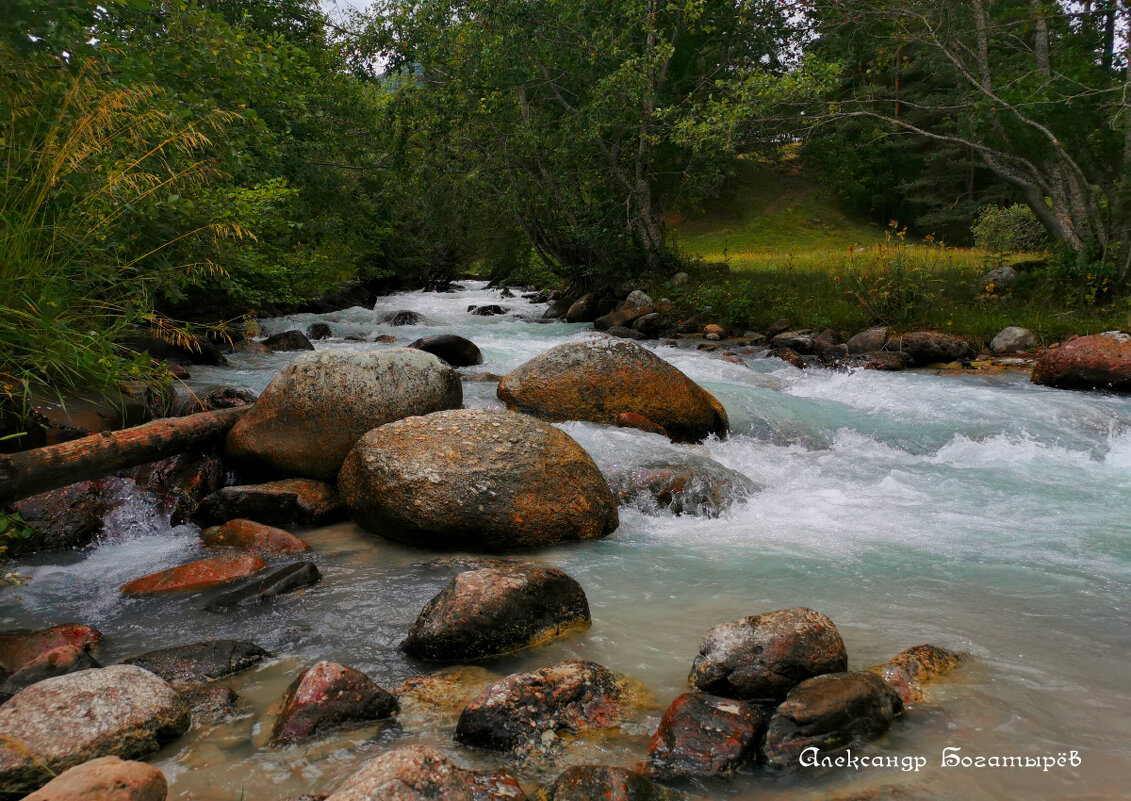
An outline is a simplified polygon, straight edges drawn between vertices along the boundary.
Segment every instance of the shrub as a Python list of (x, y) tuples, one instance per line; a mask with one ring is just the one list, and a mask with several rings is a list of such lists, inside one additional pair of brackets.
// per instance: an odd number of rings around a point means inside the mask
[(971, 229), (976, 246), (991, 254), (998, 255), (1006, 253), (1045, 250), (1049, 245), (1048, 234), (1027, 205), (1015, 204), (1007, 207), (990, 205), (983, 208)]

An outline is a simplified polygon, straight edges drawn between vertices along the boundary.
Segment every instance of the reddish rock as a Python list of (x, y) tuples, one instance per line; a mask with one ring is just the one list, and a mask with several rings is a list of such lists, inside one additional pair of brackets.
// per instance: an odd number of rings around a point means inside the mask
[(525, 801), (526, 797), (517, 781), (508, 772), (480, 773), (460, 768), (438, 751), (424, 746), (414, 745), (397, 748), (374, 758), (349, 778), (325, 801)]
[(379, 343), (387, 344), (396, 342), (398, 340), (395, 336), (388, 334), (377, 335), (373, 340), (374, 342)]
[(862, 362), (865, 369), (884, 371), (900, 371), (910, 368), (913, 364), (913, 360), (908, 354), (896, 351), (879, 351), (866, 354), (862, 357)]
[(597, 318), (594, 322), (594, 326), (597, 330), (606, 331), (614, 327), (627, 327), (637, 319), (649, 314), (656, 313), (667, 315), (671, 313), (671, 304), (666, 302), (660, 302), (636, 306), (626, 305), (617, 310)]
[(693, 665), (689, 680), (694, 687), (710, 693), (747, 700), (771, 700), (783, 698), (798, 683), (813, 676), (846, 670), (847, 656), (843, 642), (834, 624), (825, 616), (808, 608), (793, 608), (747, 617), (712, 628), (705, 636)]
[(924, 689), (926, 685), (956, 669), (965, 659), (965, 654), (951, 652), (930, 644), (922, 644), (908, 649), (898, 654), (887, 662), (869, 667), (868, 672), (878, 675), (897, 692), (904, 703), (915, 703), (925, 699)]
[(280, 526), (295, 525), (305, 527), (320, 525), (340, 517), (344, 512), (333, 485), (311, 479), (286, 479), (261, 484), (226, 487), (206, 497), (192, 515), (193, 521), (202, 526), (211, 526), (242, 518), (269, 525)]
[(63, 624), (36, 631), (24, 629), (0, 632), (0, 667), (14, 672), (33, 660), (52, 650), (65, 646), (73, 646), (87, 652), (102, 639), (102, 634), (97, 630), (81, 624)]
[(798, 768), (801, 753), (807, 748), (816, 747), (824, 754), (858, 743), (868, 742), (877, 738), (887, 731), (894, 717), (902, 711), (902, 703), (897, 693), (875, 674), (864, 672), (843, 672), (816, 676), (797, 685), (775, 711), (768, 726), (764, 750), (768, 763), (777, 768)]
[(401, 647), (411, 657), (435, 661), (464, 661), (499, 656), (527, 648), (539, 646), (570, 632), (589, 628), (591, 621), (587, 600), (581, 586), (562, 571), (529, 563), (492, 566), (460, 573), (424, 607)]
[(975, 350), (969, 341), (953, 335), (935, 331), (918, 331), (890, 337), (886, 346), (887, 350), (906, 353), (911, 357), (915, 366), (920, 366), (933, 363), (948, 363), (974, 357)]
[(161, 649), (127, 659), (122, 663), (142, 667), (178, 688), (182, 688), (225, 677), (252, 668), (271, 656), (269, 652), (250, 642), (226, 639), (206, 641)]
[(201, 540), (207, 547), (232, 548), (249, 551), (263, 555), (274, 555), (308, 551), (311, 547), (306, 541), (283, 530), (245, 519), (237, 518), (221, 525), (204, 529), (200, 535)]
[(648, 770), (651, 775), (663, 779), (716, 776), (732, 772), (756, 759), (760, 742), (766, 731), (768, 716), (756, 707), (745, 702), (694, 691), (678, 697), (666, 711), (649, 746)]
[(679, 801), (685, 798), (681, 793), (658, 784), (642, 773), (622, 767), (612, 767), (592, 765), (578, 765), (567, 769), (548, 787), (538, 794), (539, 801)]
[(592, 662), (572, 660), (531, 672), (511, 675), (490, 686), (465, 707), (459, 718), (455, 735), (457, 741), (468, 746), (523, 755), (551, 748), (560, 735), (617, 726), (636, 712), (634, 694), (639, 692), (628, 678)]
[(803, 357), (791, 348), (775, 348), (770, 351), (770, 355), (780, 359), (799, 369), (805, 369), (807, 365)]
[(619, 414), (629, 412), (640, 415), (666, 430), (671, 440), (679, 442), (697, 442), (711, 435), (725, 436), (729, 426), (725, 410), (716, 399), (673, 366), (650, 351), (631, 342), (597, 340), (556, 346), (504, 376), (497, 390), (498, 397), (510, 408), (548, 421), (585, 420), (608, 424), (615, 423)]
[(85, 647), (73, 645), (63, 645), (40, 654), (26, 662), (0, 685), (0, 699), (13, 695), (26, 687), (43, 680), (101, 666), (88, 652)]
[(1030, 377), (1033, 383), (1067, 389), (1106, 389), (1123, 393), (1131, 392), (1131, 334), (1120, 332), (1109, 332), (1101, 334), (1074, 338), (1056, 348), (1050, 348), (1041, 353)]
[(266, 562), (257, 556), (250, 554), (232, 554), (200, 560), (145, 576), (129, 582), (119, 589), (123, 596), (143, 596), (160, 593), (196, 591), (227, 583), (253, 575), (266, 567)]
[(566, 322), (571, 323), (581, 323), (592, 322), (598, 317), (598, 304), (599, 298), (596, 293), (588, 293), (580, 298), (571, 305), (565, 314)]
[(336, 729), (371, 723), (391, 716), (397, 712), (397, 699), (360, 672), (333, 662), (321, 661), (303, 672), (288, 688), (282, 702), (282, 710), (275, 722), (271, 741), (277, 744), (298, 741)]
[(716, 324), (709, 324), (704, 326), (703, 333), (706, 336), (713, 334), (721, 338), (726, 336), (726, 331), (723, 327)]
[(634, 428), (649, 433), (655, 433), (665, 437), (669, 436), (665, 428), (656, 424), (644, 416), (631, 412), (623, 412), (617, 415), (615, 423), (619, 427)]
[(154, 766), (136, 761), (125, 761), (113, 755), (91, 760), (66, 770), (35, 792), (25, 797), (24, 801), (162, 801), (166, 799), (168, 787), (164, 774)]

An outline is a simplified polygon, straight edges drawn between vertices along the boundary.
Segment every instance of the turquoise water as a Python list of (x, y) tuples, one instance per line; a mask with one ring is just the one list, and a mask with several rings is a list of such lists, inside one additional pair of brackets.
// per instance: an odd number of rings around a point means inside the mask
[[(539, 667), (567, 657), (589, 658), (645, 681), (657, 703), (617, 737), (572, 746), (563, 762), (639, 763), (663, 707), (682, 690), (701, 636), (711, 625), (758, 612), (804, 604), (828, 614), (843, 632), (852, 668), (863, 668), (923, 641), (974, 653), (972, 662), (901, 719), (869, 753), (922, 754), (929, 762), (920, 773), (876, 769), (787, 777), (756, 773), (695, 788), (708, 798), (824, 798), (869, 787), (898, 784), (931, 798), (1125, 799), (1131, 778), (1131, 695), (1127, 682), (1131, 637), (1131, 398), (1033, 388), (1022, 375), (947, 377), (918, 373), (801, 371), (770, 358), (731, 364), (715, 354), (660, 348), (658, 352), (718, 396), (729, 412), (733, 434), (727, 441), (680, 447), (654, 435), (581, 423), (562, 425), (604, 468), (691, 450), (747, 474), (765, 489), (717, 520), (652, 516), (623, 509), (621, 528), (606, 540), (532, 554), (578, 578), (588, 594), (595, 622), (590, 632), (487, 668), (498, 673)], [(422, 671), (395, 648), (421, 607), (455, 571), (419, 566), (434, 555), (387, 543), (348, 524), (306, 533), (325, 577), (322, 585), (282, 603), (230, 617), (202, 613), (202, 597), (121, 601), (115, 588), (130, 579), (199, 555), (195, 528), (166, 526), (144, 496), (119, 511), (106, 539), (83, 552), (43, 557), (15, 566), (32, 579), (24, 586), (0, 591), (0, 623), (6, 627), (80, 620), (104, 630), (103, 660), (202, 638), (251, 638), (280, 658), (235, 680), (248, 712), (233, 724), (194, 732), (157, 756), (170, 779), (172, 799), (281, 799), (301, 792), (326, 792), (375, 752), (392, 744), (422, 741), (440, 746), (465, 764), (490, 768), (499, 759), (462, 750), (450, 742), (452, 716), (407, 716), (401, 725), (357, 731), (308, 746), (272, 751), (262, 747), (273, 718), (269, 707), (300, 668), (322, 657), (351, 664), (388, 687)], [(343, 341), (343, 336), (389, 333), (408, 339), (440, 332), (460, 333), (480, 345), (488, 361), (474, 372), (504, 373), (557, 342), (596, 335), (586, 327), (518, 321), (514, 315), (541, 311), (520, 299), (504, 300), (477, 285), (455, 295), (405, 295), (384, 299), (374, 312), (356, 309), (323, 316), (338, 337), (317, 347), (358, 349), (390, 346)], [(960, 747), (964, 755), (1040, 755), (1079, 751), (1081, 766), (1053, 770), (941, 768), (942, 748)], [(193, 384), (228, 383), (260, 390), (291, 354), (239, 358), (232, 368), (195, 368)], [(402, 308), (421, 311), (425, 326), (392, 329), (377, 323), (384, 312)], [(494, 384), (465, 382), (467, 406), (495, 405)], [(503, 318), (472, 318), (465, 306), (486, 301), (512, 307)], [(527, 782), (553, 778), (561, 764), (523, 766)], [(270, 333), (308, 325), (313, 315), (265, 322)]]

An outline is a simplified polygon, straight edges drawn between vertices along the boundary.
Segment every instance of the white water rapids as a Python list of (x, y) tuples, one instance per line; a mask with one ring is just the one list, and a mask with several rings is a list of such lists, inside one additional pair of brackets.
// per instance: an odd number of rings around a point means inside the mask
[[(486, 668), (505, 674), (577, 656), (641, 679), (655, 692), (659, 707), (626, 736), (590, 743), (568, 760), (628, 764), (639, 763), (663, 707), (683, 689), (700, 639), (710, 626), (771, 609), (808, 605), (832, 617), (846, 641), (851, 669), (861, 669), (924, 641), (972, 652), (975, 658), (863, 753), (928, 757), (919, 772), (874, 768), (789, 776), (758, 771), (694, 789), (710, 798), (823, 798), (894, 784), (926, 799), (1127, 799), (1131, 763), (1131, 398), (1034, 387), (1021, 375), (939, 377), (921, 372), (799, 370), (773, 358), (726, 362), (720, 354), (658, 347), (658, 352), (722, 400), (731, 418), (731, 437), (694, 446), (673, 445), (657, 435), (584, 423), (563, 424), (604, 469), (690, 449), (743, 472), (765, 489), (718, 519), (653, 516), (622, 508), (620, 528), (608, 539), (531, 554), (577, 578), (588, 595), (594, 620), (591, 631)], [(387, 688), (428, 669), (403, 657), (397, 648), (418, 610), (455, 572), (414, 565), (437, 556), (383, 541), (347, 523), (306, 533), (324, 578), (320, 585), (272, 605), (232, 615), (204, 614), (202, 597), (121, 600), (116, 588), (128, 580), (202, 555), (193, 526), (171, 529), (139, 497), (118, 513), (102, 541), (80, 552), (43, 555), (13, 565), (29, 582), (0, 592), (0, 628), (83, 621), (104, 631), (103, 663), (155, 648), (220, 637), (249, 638), (279, 658), (232, 681), (251, 711), (237, 722), (182, 737), (154, 758), (171, 780), (170, 799), (272, 801), (305, 792), (326, 793), (374, 753), (395, 744), (424, 741), (438, 746), (467, 766), (500, 766), (502, 759), (463, 750), (451, 742), (451, 720), (372, 728), (274, 751), (264, 746), (273, 718), (268, 709), (300, 668), (325, 657), (360, 669)], [(327, 321), (335, 336), (317, 348), (369, 349), (395, 346), (345, 341), (348, 335), (394, 334), (399, 347), (420, 336), (454, 332), (477, 343), (487, 363), (462, 372), (503, 373), (565, 340), (598, 336), (589, 326), (521, 322), (517, 314), (540, 315), (544, 307), (473, 284), (454, 294), (409, 293), (380, 299), (377, 308), (265, 321), (270, 334)], [(193, 387), (224, 384), (260, 391), (293, 354), (233, 357), (232, 368), (193, 368)], [(941, 767), (944, 747), (960, 747), (962, 755), (1043, 756), (1078, 751), (1081, 766), (1050, 769)], [(464, 383), (467, 406), (498, 405), (492, 382)], [(394, 328), (379, 321), (399, 308), (423, 313), (424, 325)], [(497, 302), (511, 310), (502, 317), (472, 317), (467, 305)], [(524, 780), (553, 778), (558, 766), (529, 767)]]

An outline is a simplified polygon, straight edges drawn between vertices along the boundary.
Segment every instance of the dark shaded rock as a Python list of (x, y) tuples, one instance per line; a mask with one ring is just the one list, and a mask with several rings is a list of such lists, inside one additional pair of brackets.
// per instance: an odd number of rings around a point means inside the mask
[(598, 302), (599, 298), (596, 293), (589, 293), (584, 295), (572, 304), (565, 314), (566, 322), (571, 323), (583, 323), (592, 322), (598, 317)]
[(231, 675), (252, 668), (271, 656), (269, 652), (250, 642), (235, 640), (212, 640), (157, 650), (124, 660), (123, 664), (134, 665), (150, 671), (175, 687), (195, 684)]
[(1000, 294), (1014, 285), (1018, 278), (1018, 273), (1012, 266), (1002, 265), (987, 272), (980, 278), (977, 285), (980, 292), (996, 294)]
[(326, 322), (316, 322), (308, 326), (306, 334), (307, 338), (312, 341), (317, 341), (329, 339), (333, 337), (333, 333), (331, 328)]
[(300, 330), (290, 330), (266, 338), (262, 343), (273, 351), (295, 351), (302, 350), (313, 351), (314, 347), (308, 339)]
[(863, 355), (859, 362), (865, 369), (884, 371), (901, 371), (913, 367), (913, 360), (909, 354), (896, 351), (879, 351)]
[(424, 746), (413, 745), (400, 747), (377, 756), (349, 778), (325, 801), (525, 801), (526, 797), (517, 781), (508, 772), (482, 773), (462, 769), (438, 751)]
[(400, 648), (411, 657), (435, 661), (466, 661), (498, 656), (541, 645), (571, 632), (588, 628), (591, 622), (587, 600), (581, 586), (562, 571), (529, 563), (486, 567), (460, 573), (424, 607)]
[(231, 548), (253, 552), (263, 556), (301, 552), (310, 550), (310, 545), (305, 541), (283, 530), (245, 519), (238, 518), (220, 525), (204, 529), (200, 535), (201, 540), (207, 547), (222, 548)]
[(648, 433), (654, 433), (668, 438), (668, 433), (663, 427), (656, 424), (642, 415), (637, 414), (633, 412), (622, 412), (616, 416), (615, 424), (619, 427), (633, 428)]
[(966, 655), (949, 651), (930, 644), (923, 644), (902, 651), (887, 662), (869, 667), (866, 671), (876, 674), (895, 690), (904, 703), (916, 703), (925, 699), (925, 687), (937, 679), (950, 673), (965, 661)]
[(175, 525), (183, 523), (196, 508), (203, 499), (223, 486), (226, 470), (223, 461), (215, 453), (187, 452), (136, 468), (132, 473), (137, 486), (160, 497), (163, 505), (170, 513), (171, 522)]
[(246, 586), (231, 591), (218, 596), (204, 607), (206, 611), (222, 611), (242, 605), (264, 603), (281, 596), (315, 584), (321, 580), (321, 573), (313, 562), (299, 562), (269, 572), (262, 579), (255, 579)]
[(834, 624), (824, 615), (808, 608), (793, 608), (742, 618), (713, 628), (705, 635), (688, 680), (695, 688), (711, 693), (746, 700), (771, 700), (783, 698), (798, 683), (813, 676), (846, 670), (847, 658), (843, 642)]
[(537, 801), (679, 801), (686, 797), (675, 790), (659, 785), (643, 774), (623, 767), (611, 767), (591, 765), (579, 765), (568, 768), (549, 786), (536, 795)]
[(91, 543), (102, 534), (106, 514), (126, 502), (133, 482), (123, 478), (112, 477), (80, 482), (23, 499), (14, 503), (11, 507), (38, 533), (27, 541), (12, 541), (12, 556), (43, 550), (57, 550), (82, 547)]
[(360, 672), (333, 662), (322, 661), (304, 671), (288, 688), (282, 702), (282, 710), (273, 727), (272, 740), (274, 744), (295, 742), (338, 729), (367, 724), (392, 716), (397, 710), (397, 699)]
[(262, 464), (285, 474), (332, 481), (349, 450), (365, 432), (396, 419), (462, 406), (462, 386), (457, 372), (434, 356), (415, 349), (400, 348), (369, 352), (326, 351), (300, 355), (274, 377), (253, 408), (234, 425), (226, 438), (226, 453), (230, 458)]
[(633, 289), (625, 298), (625, 308), (638, 308), (649, 307), (653, 305), (653, 299), (640, 289)]
[(357, 307), (372, 309), (375, 304), (377, 296), (369, 288), (353, 283), (346, 283), (337, 289), (331, 291), (300, 306), (299, 311), (309, 313), (324, 314)]
[(598, 317), (594, 322), (594, 326), (597, 330), (606, 331), (614, 327), (628, 327), (638, 319), (648, 314), (657, 313), (666, 315), (671, 313), (671, 304), (666, 302), (652, 303), (639, 306), (631, 306), (625, 305), (613, 311)]
[(174, 592), (194, 592), (245, 578), (262, 570), (267, 565), (260, 557), (250, 554), (240, 553), (199, 560), (144, 576), (126, 583), (120, 589), (121, 595), (135, 597)]
[(468, 312), (476, 316), (497, 316), (506, 314), (509, 310), (497, 304), (488, 304), (486, 305), (472, 305), (468, 307)]
[(772, 341), (776, 336), (790, 329), (791, 324), (788, 318), (780, 318), (770, 325), (764, 333), (767, 339)]
[(591, 457), (576, 442), (559, 429), (526, 416), (502, 411), (467, 409), (408, 418), (372, 430), (362, 438), (346, 460), (338, 480), (341, 494), (354, 519), (371, 531), (414, 545), (498, 550), (539, 546), (605, 537), (619, 525), (615, 500)]
[(178, 341), (174, 342), (146, 334), (138, 333), (124, 340), (121, 344), (130, 349), (139, 353), (147, 353), (152, 359), (187, 365), (227, 366), (228, 362), (218, 346), (204, 337), (190, 335), (185, 339), (178, 337)]
[(1116, 331), (1096, 335), (1073, 338), (1057, 347), (1045, 350), (1039, 357), (1031, 375), (1032, 383), (1067, 389), (1105, 389), (1123, 393), (1131, 392), (1131, 334)]
[(765, 733), (769, 717), (757, 707), (742, 701), (692, 691), (676, 698), (664, 715), (649, 747), (648, 770), (651, 775), (663, 779), (695, 777), (711, 777), (729, 773), (756, 760), (760, 743)]
[(389, 313), (384, 316), (383, 322), (395, 326), (418, 325), (423, 323), (423, 316), (416, 312), (409, 310), (403, 310)]
[(803, 355), (816, 355), (819, 351), (814, 332), (807, 330), (803, 331), (785, 331), (773, 337), (770, 344), (776, 350), (791, 350)]
[(40, 630), (20, 629), (0, 632), (0, 670), (15, 672), (26, 664), (55, 649), (65, 646), (73, 646), (87, 652), (102, 639), (102, 634), (97, 630), (81, 624), (62, 624)]
[(172, 416), (185, 416), (192, 414), (229, 408), (234, 408), (254, 403), (258, 397), (249, 390), (227, 387), (218, 387), (198, 395), (189, 395), (179, 396), (174, 400)]
[(498, 397), (511, 409), (551, 421), (582, 420), (613, 424), (619, 414), (626, 412), (640, 414), (665, 429), (673, 440), (679, 442), (697, 442), (712, 434), (725, 437), (729, 426), (725, 410), (717, 400), (673, 366), (650, 351), (633, 343), (609, 339), (557, 345), (504, 376), (497, 391)]
[(86, 647), (74, 645), (63, 645), (40, 654), (25, 662), (10, 676), (0, 684), (0, 702), (29, 686), (43, 680), (101, 666), (89, 653)]
[[(558, 297), (551, 300), (548, 307), (544, 312), (541, 319), (546, 320), (560, 319), (567, 313), (572, 304), (572, 299), (564, 297)], [(475, 307), (469, 307), (469, 312), (470, 310)]]
[(454, 367), (462, 367), (478, 365), (483, 363), (483, 357), (479, 348), (471, 341), (463, 337), (449, 334), (422, 338), (414, 341), (407, 347), (433, 354), (448, 364)]
[(192, 515), (192, 521), (202, 526), (222, 524), (234, 519), (248, 519), (269, 525), (310, 527), (333, 521), (345, 516), (337, 492), (332, 485), (311, 479), (286, 479), (262, 484), (226, 487), (205, 498)]
[(838, 333), (833, 328), (827, 328), (822, 331), (816, 336), (813, 339), (814, 352), (819, 355), (824, 354), (842, 344)]
[(148, 385), (124, 385), (117, 390), (109, 390), (105, 393), (92, 392), (60, 398), (54, 395), (47, 397), (33, 395), (24, 399), (24, 390), (13, 381), (0, 380), (0, 389), (21, 398), (26, 407), (18, 420), (11, 412), (11, 403), (0, 409), (0, 436), (12, 436), (0, 443), (0, 452), (26, 450), (73, 440), (90, 434), (116, 430), (144, 423), (164, 414), (168, 399)]
[(621, 468), (610, 472), (607, 476), (610, 487), (621, 505), (633, 504), (645, 512), (668, 510), (676, 514), (687, 514), (714, 517), (726, 511), (734, 502), (748, 497), (758, 490), (758, 485), (742, 474), (705, 457), (691, 456), (673, 465), (663, 461)]
[(520, 755), (551, 748), (561, 734), (569, 734), (617, 726), (635, 713), (632, 689), (628, 678), (592, 662), (572, 660), (531, 672), (511, 675), (490, 686), (466, 706), (460, 716), (455, 735), (457, 741), (465, 745)]
[(231, 352), (246, 355), (266, 355), (272, 353), (272, 349), (263, 342), (252, 339), (244, 339), (244, 340), (236, 342), (231, 346)]
[(897, 693), (875, 674), (863, 672), (848, 673), (842, 672), (816, 676), (797, 685), (777, 708), (769, 723), (764, 749), (768, 763), (777, 768), (798, 768), (801, 752), (810, 747), (817, 747), (823, 755), (857, 743), (870, 742), (887, 731), (894, 717), (902, 711), (902, 703)]
[(609, 336), (621, 339), (638, 340), (648, 339), (646, 335), (639, 331), (621, 326), (612, 326), (607, 331)]
[(192, 719), (197, 726), (212, 725), (235, 717), (238, 713), (239, 696), (232, 688), (216, 684), (207, 684), (195, 687), (182, 689), (181, 693), (191, 708)]
[(805, 369), (807, 365), (803, 357), (797, 352), (788, 348), (774, 348), (769, 351), (770, 356), (778, 358), (799, 369)]
[(846, 342), (849, 354), (858, 354), (871, 353), (883, 350), (891, 334), (891, 329), (887, 326), (876, 326), (857, 333)]
[(43, 786), (58, 773), (92, 759), (112, 755), (127, 759), (144, 757), (187, 731), (191, 723), (188, 705), (172, 687), (148, 671), (129, 665), (115, 665), (48, 679), (29, 686), (0, 707), (0, 786), (10, 793), (29, 792)]
[(887, 350), (907, 353), (912, 359), (915, 367), (933, 363), (946, 363), (963, 360), (975, 356), (975, 349), (967, 340), (946, 333), (929, 331), (918, 331), (890, 337), (887, 344)]
[(25, 797), (24, 801), (165, 801), (167, 794), (167, 784), (164, 774), (154, 766), (139, 761), (124, 761), (115, 756), (108, 756), (88, 761), (66, 770), (35, 792)]
[(666, 315), (655, 312), (641, 316), (633, 322), (632, 329), (642, 334), (647, 338), (652, 339), (656, 338), (671, 326), (671, 319)]

